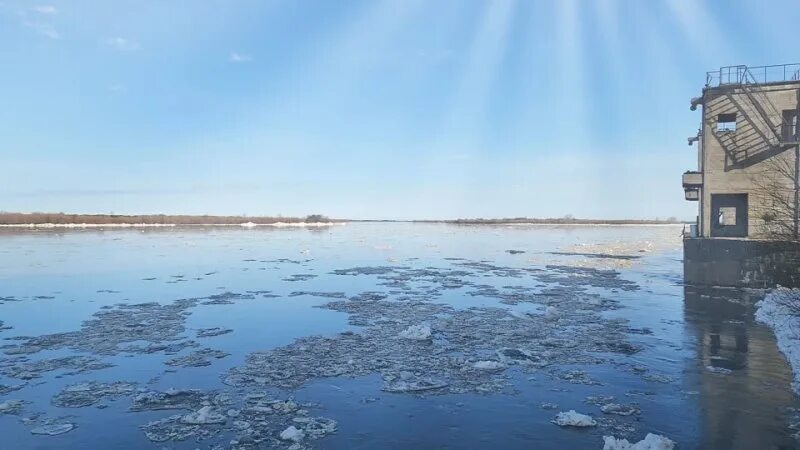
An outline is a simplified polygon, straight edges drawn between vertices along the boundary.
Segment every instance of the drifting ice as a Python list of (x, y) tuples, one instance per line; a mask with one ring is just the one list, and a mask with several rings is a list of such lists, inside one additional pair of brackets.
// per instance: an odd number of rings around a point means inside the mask
[(484, 360), (486, 361), (479, 361), (474, 363), (473, 366), (475, 369), (486, 370), (495, 370), (502, 369), (506, 367), (503, 363), (496, 361)]
[(431, 330), (430, 326), (426, 325), (410, 325), (407, 329), (402, 331), (398, 336), (405, 339), (418, 340), (428, 340), (431, 336)]
[(185, 415), (181, 419), (182, 423), (194, 425), (209, 424), (218, 424), (226, 422), (226, 418), (221, 414), (213, 412), (210, 406), (204, 406), (196, 412)]
[(290, 426), (280, 433), (280, 438), (283, 440), (297, 442), (303, 439), (304, 433), (300, 430), (293, 426)]
[(578, 413), (574, 410), (571, 410), (567, 412), (560, 412), (552, 422), (560, 426), (587, 427), (597, 426), (597, 422), (590, 416)]
[(635, 443), (631, 443), (625, 439), (620, 439), (610, 436), (604, 436), (604, 445), (603, 450), (672, 450), (675, 446), (675, 442), (663, 436), (650, 433), (648, 433), (644, 439)]

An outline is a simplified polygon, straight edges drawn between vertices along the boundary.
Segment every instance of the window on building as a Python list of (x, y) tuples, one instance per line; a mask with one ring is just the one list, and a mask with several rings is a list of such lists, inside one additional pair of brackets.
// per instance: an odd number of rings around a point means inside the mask
[(717, 132), (732, 132), (736, 131), (736, 113), (726, 113), (724, 114), (719, 114), (717, 122)]
[(782, 126), (781, 133), (784, 141), (794, 141), (796, 131), (797, 117), (797, 110), (793, 109), (789, 110), (782, 110)]

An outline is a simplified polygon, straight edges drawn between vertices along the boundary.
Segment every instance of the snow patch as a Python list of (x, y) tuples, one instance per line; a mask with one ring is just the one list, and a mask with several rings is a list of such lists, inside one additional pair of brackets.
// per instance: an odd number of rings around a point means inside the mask
[(644, 439), (635, 443), (631, 443), (625, 439), (618, 439), (612, 436), (604, 436), (604, 445), (603, 450), (672, 450), (675, 446), (675, 442), (663, 436), (650, 433), (648, 433)]
[(586, 427), (592, 427), (597, 425), (597, 422), (590, 416), (576, 412), (575, 410), (569, 410), (571, 411), (558, 413), (553, 422), (555, 424), (561, 426)]
[(800, 289), (791, 289), (779, 287), (772, 291), (762, 300), (756, 304), (757, 310), (755, 314), (756, 320), (771, 327), (777, 339), (778, 346), (791, 366), (794, 375), (793, 390), (800, 395)]

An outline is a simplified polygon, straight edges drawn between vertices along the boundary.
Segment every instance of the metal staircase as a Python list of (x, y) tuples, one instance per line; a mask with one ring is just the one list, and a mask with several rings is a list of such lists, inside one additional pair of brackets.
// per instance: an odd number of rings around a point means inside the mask
[[(765, 123), (771, 134), (770, 140), (770, 144), (777, 146), (782, 144), (783, 137), (782, 114), (762, 89), (755, 88), (759, 83), (748, 67), (742, 65), (740, 84), (742, 92), (746, 95), (749, 101), (760, 116), (761, 120)], [(776, 124), (772, 118), (779, 118), (780, 122)]]
[(796, 134), (797, 118), (800, 114), (800, 109), (792, 116), (785, 117), (783, 111), (779, 110), (771, 100), (763, 86), (770, 84), (800, 82), (800, 64), (786, 64), (782, 65), (762, 66), (755, 67), (742, 65), (721, 67), (718, 71), (707, 72), (706, 86), (729, 86), (738, 87), (748, 100), (756, 114), (748, 114), (742, 110), (747, 116), (762, 122), (764, 128), (767, 128), (764, 138), (769, 141), (769, 145), (775, 147), (784, 147), (799, 144)]

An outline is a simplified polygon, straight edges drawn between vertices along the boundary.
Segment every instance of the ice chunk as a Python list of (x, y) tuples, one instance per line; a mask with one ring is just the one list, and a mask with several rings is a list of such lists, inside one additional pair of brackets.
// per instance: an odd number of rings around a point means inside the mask
[(503, 363), (496, 361), (486, 360), (478, 361), (473, 364), (474, 369), (487, 370), (497, 370), (502, 369), (506, 367)]
[(226, 422), (226, 417), (223, 415), (212, 410), (211, 406), (205, 406), (197, 411), (186, 415), (181, 418), (181, 422), (185, 424), (195, 425), (208, 424), (221, 424)]
[(48, 435), (53, 436), (65, 433), (72, 431), (75, 427), (75, 425), (71, 423), (64, 423), (62, 424), (54, 424), (44, 425), (31, 429), (31, 434), (42, 435)]
[(640, 409), (633, 405), (629, 405), (614, 403), (609, 403), (601, 406), (601, 410), (603, 413), (627, 416), (640, 413)]
[(551, 305), (546, 308), (544, 316), (549, 319), (557, 319), (559, 315), (559, 312), (557, 308)]
[(590, 416), (576, 412), (575, 410), (569, 410), (571, 411), (558, 413), (553, 422), (555, 424), (560, 426), (589, 427), (596, 426), (597, 422)]
[(514, 310), (512, 310), (508, 313), (512, 316), (519, 319), (530, 319), (532, 318), (530, 314), (526, 312)]
[(16, 414), (20, 412), (24, 403), (23, 401), (19, 400), (7, 400), (0, 403), (0, 415), (7, 414)]
[(604, 445), (603, 450), (672, 450), (675, 446), (675, 442), (663, 436), (650, 433), (648, 433), (644, 439), (635, 443), (631, 443), (625, 439), (618, 439), (612, 436), (604, 436)]
[(290, 426), (280, 433), (280, 438), (283, 440), (297, 442), (301, 441), (304, 437), (304, 432), (292, 425)]
[(400, 333), (399, 337), (406, 339), (415, 340), (426, 340), (430, 339), (431, 335), (431, 329), (429, 325), (421, 324), (423, 325), (412, 325), (407, 328)]

